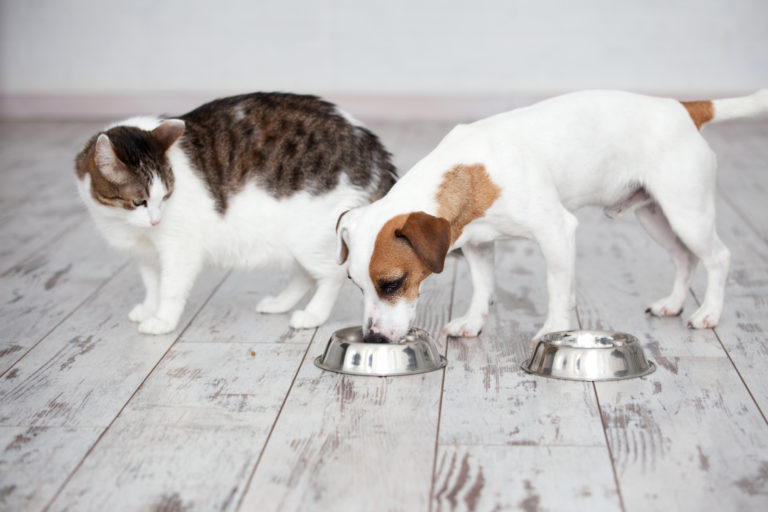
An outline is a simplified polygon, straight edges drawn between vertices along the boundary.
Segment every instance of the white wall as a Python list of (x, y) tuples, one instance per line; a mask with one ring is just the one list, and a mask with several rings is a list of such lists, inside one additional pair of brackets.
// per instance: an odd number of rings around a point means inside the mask
[(273, 2), (249, 0), (0, 0), (0, 96), (94, 94), (109, 95), (222, 93), (280, 89), (327, 94), (473, 96), (555, 92), (590, 87), (611, 87), (658, 93), (740, 92), (768, 86), (768, 0), (539, 0), (387, 0), (286, 0)]

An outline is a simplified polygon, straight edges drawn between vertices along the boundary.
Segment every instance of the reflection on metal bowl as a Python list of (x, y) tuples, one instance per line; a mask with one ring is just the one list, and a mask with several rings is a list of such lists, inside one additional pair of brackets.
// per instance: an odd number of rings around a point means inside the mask
[(532, 357), (521, 366), (526, 372), (540, 376), (570, 380), (592, 381), (617, 380), (645, 376), (655, 371), (655, 365), (646, 359), (644, 352), (637, 339), (633, 336), (625, 333), (575, 330), (552, 333), (544, 335), (534, 349)]
[(408, 335), (397, 343), (369, 343), (363, 341), (362, 330), (358, 327), (349, 327), (335, 332), (329, 340), (323, 355), (315, 359), (315, 365), (322, 369), (344, 374), (371, 376), (393, 376), (418, 374), (443, 368), (446, 364), (446, 360), (438, 351), (429, 334), (421, 329), (411, 329)]

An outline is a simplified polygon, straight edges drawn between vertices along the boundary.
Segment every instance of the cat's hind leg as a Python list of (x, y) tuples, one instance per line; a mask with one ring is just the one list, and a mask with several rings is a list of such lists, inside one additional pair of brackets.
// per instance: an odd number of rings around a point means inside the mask
[(310, 328), (316, 327), (324, 323), (330, 315), (344, 281), (345, 275), (345, 270), (333, 262), (332, 269), (320, 275), (315, 274), (317, 283), (317, 289), (307, 305), (303, 310), (294, 311), (289, 322), (290, 327), (297, 329)]
[(285, 313), (295, 306), (306, 294), (312, 286), (313, 280), (300, 266), (296, 265), (293, 270), (292, 276), (285, 289), (275, 296), (270, 295), (265, 297), (256, 305), (256, 312), (270, 314)]

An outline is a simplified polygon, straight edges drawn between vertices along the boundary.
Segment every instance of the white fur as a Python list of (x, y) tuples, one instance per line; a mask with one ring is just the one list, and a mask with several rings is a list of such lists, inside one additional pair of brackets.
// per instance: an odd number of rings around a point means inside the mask
[[(170, 332), (176, 327), (194, 280), (203, 267), (249, 268), (273, 265), (292, 270), (294, 275), (285, 291), (275, 297), (267, 297), (256, 307), (259, 312), (278, 313), (288, 311), (316, 284), (317, 290), (305, 309), (293, 313), (289, 324), (296, 329), (314, 327), (324, 322), (330, 313), (344, 278), (344, 272), (334, 259), (335, 223), (341, 212), (367, 202), (365, 192), (350, 185), (344, 174), (334, 191), (316, 197), (302, 191), (284, 199), (277, 199), (255, 185), (248, 186), (231, 198), (225, 215), (220, 215), (206, 186), (194, 172), (186, 155), (175, 144), (166, 152), (174, 172), (175, 184), (173, 194), (163, 202), (166, 191), (159, 179), (153, 181), (148, 205), (131, 211), (98, 204), (90, 194), (90, 176), (79, 182), (81, 196), (88, 207), (97, 226), (111, 245), (132, 252), (137, 258), (147, 294), (144, 301), (129, 312), (131, 320), (138, 322), (140, 332), (156, 334)], [(148, 130), (155, 128), (161, 120), (144, 117), (122, 122)]]
[[(493, 239), (523, 237), (538, 241), (547, 264), (548, 316), (536, 338), (545, 333), (571, 328), (571, 313), (575, 306), (574, 275), (576, 219), (571, 212), (586, 205), (605, 206), (611, 216), (632, 207), (651, 235), (672, 253), (677, 270), (671, 295), (651, 304), (648, 311), (658, 315), (677, 314), (681, 310), (693, 267), (700, 258), (708, 272), (708, 288), (702, 305), (688, 320), (689, 327), (700, 328), (716, 326), (722, 310), (724, 285), (731, 254), (715, 233), (715, 156), (696, 128), (687, 111), (678, 101), (615, 91), (587, 91), (561, 96), (527, 107), (454, 128), (431, 153), (406, 173), (383, 199), (344, 215), (339, 228), (339, 239), (347, 243), (349, 276), (363, 289), (367, 311), (362, 324), (373, 332), (396, 340), (408, 331), (416, 304), (401, 304), (395, 308), (379, 299), (368, 272), (375, 239), (385, 222), (397, 215), (420, 210), (437, 216), (436, 192), (446, 172), (459, 164), (483, 164), (502, 194), (483, 216), (467, 225), (452, 248), (463, 247), (470, 267), (474, 290), (468, 313), (445, 326), (444, 333), (455, 336), (477, 336), (484, 324), (493, 287)], [(716, 116), (756, 115), (768, 110), (765, 91), (747, 98), (714, 101)], [(641, 185), (651, 197), (631, 194)]]

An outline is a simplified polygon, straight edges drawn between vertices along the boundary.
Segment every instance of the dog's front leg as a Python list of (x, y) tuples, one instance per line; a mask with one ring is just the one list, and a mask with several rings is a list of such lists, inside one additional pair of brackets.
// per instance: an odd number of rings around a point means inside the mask
[(562, 210), (563, 217), (548, 224), (546, 228), (537, 233), (536, 239), (539, 245), (546, 263), (547, 274), (548, 308), (547, 320), (531, 342), (531, 348), (545, 333), (567, 330), (571, 328), (571, 314), (575, 308), (575, 232), (579, 221), (569, 212)]
[(473, 285), (473, 294), (468, 311), (464, 315), (449, 322), (443, 329), (443, 334), (453, 337), (475, 337), (479, 335), (487, 317), (494, 284), (494, 244), (491, 242), (483, 244), (468, 244), (461, 248), (468, 264)]

